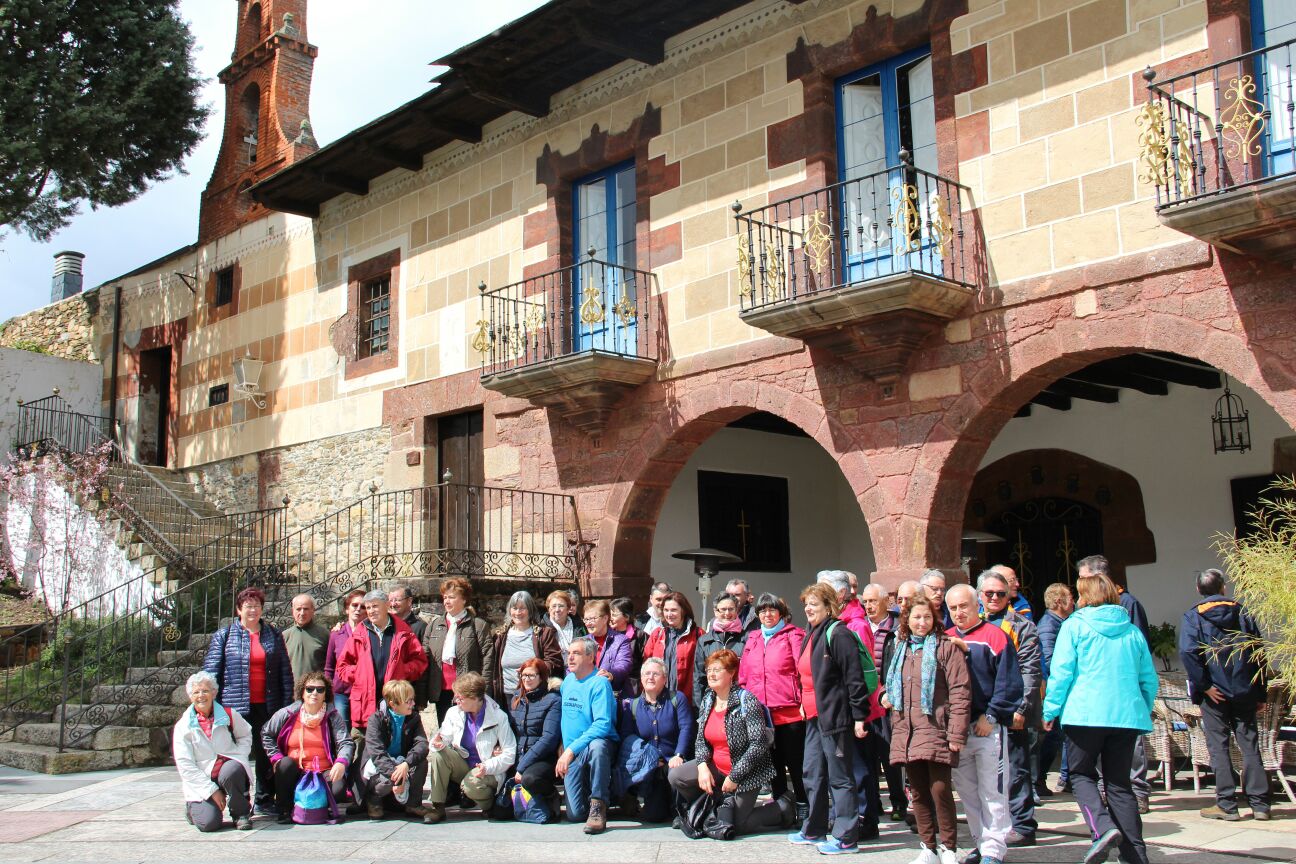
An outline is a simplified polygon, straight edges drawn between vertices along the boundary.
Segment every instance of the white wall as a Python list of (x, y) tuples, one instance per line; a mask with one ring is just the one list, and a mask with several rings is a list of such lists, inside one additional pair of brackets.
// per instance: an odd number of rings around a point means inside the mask
[(769, 590), (785, 598), (799, 621), (797, 594), (822, 569), (846, 569), (857, 573), (865, 584), (875, 565), (867, 524), (846, 481), (833, 458), (812, 439), (728, 427), (717, 432), (693, 453), (670, 489), (657, 524), (652, 555), (653, 576), (685, 592), (700, 615), (700, 599), (690, 563), (669, 557), (673, 552), (699, 546), (697, 486), (697, 470), (710, 470), (787, 477), (789, 484), (789, 505), (791, 573), (722, 573), (713, 586), (713, 594), (722, 589), (727, 578), (746, 578), (754, 595)]
[(60, 396), (70, 404), (75, 411), (95, 415), (101, 413), (102, 366), (95, 363), (76, 361), (10, 348), (0, 348), (0, 459), (4, 459), (12, 448), (17, 431), (18, 413), (17, 399), (28, 402), (50, 396), (54, 387), (60, 388)]
[[(1129, 473), (1140, 482), (1147, 520), (1156, 542), (1157, 562), (1128, 568), (1129, 589), (1145, 605), (1152, 625), (1168, 621), (1176, 625), (1195, 597), (1195, 571), (1221, 563), (1211, 548), (1215, 534), (1234, 530), (1230, 479), (1271, 473), (1273, 440), (1294, 433), (1257, 394), (1231, 381), (1231, 390), (1240, 396), (1249, 414), (1254, 449), (1245, 453), (1213, 454), (1210, 420), (1221, 391), (1171, 385), (1166, 397), (1149, 396), (1123, 388), (1115, 405), (1073, 400), (1071, 411), (1063, 412), (1032, 405), (1032, 416), (1012, 419), (987, 452), (982, 467), (1016, 451), (1059, 447), (1087, 456)], [(1081, 556), (1093, 550), (1079, 550)]]

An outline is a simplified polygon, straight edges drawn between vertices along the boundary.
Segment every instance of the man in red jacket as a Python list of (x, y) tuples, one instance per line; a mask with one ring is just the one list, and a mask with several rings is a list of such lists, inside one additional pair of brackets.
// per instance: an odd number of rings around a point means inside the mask
[(388, 681), (403, 680), (413, 683), (422, 677), (427, 667), (427, 656), (409, 625), (403, 620), (389, 613), (387, 593), (373, 590), (364, 596), (367, 619), (362, 626), (357, 626), (338, 659), (335, 674), (336, 678), (350, 685), (350, 708), (353, 728), (366, 729), (369, 718), (376, 712), (383, 685)]

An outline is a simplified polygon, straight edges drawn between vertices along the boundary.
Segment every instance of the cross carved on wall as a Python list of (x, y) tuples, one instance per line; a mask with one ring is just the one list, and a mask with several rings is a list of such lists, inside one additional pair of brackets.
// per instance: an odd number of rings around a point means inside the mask
[(740, 518), (736, 527), (740, 530), (741, 552), (742, 559), (746, 562), (747, 558), (746, 533), (748, 528), (753, 527), (746, 521), (744, 509), (740, 509)]

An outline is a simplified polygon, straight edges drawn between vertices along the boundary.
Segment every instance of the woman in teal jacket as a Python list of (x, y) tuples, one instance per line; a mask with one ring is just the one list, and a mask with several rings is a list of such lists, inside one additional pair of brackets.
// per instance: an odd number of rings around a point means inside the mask
[[(1107, 575), (1082, 576), (1077, 582), (1080, 607), (1060, 627), (1052, 659), (1043, 710), (1044, 727), (1051, 731), (1060, 716), (1068, 748), (1068, 768), (1076, 799), (1095, 840), (1083, 860), (1087, 864), (1106, 861), (1111, 850), (1119, 846), (1121, 860), (1138, 864), (1149, 864), (1137, 804), (1131, 785), (1131, 766), (1137, 737), (1152, 730), (1150, 718), (1159, 685), (1147, 642), (1119, 603), (1119, 593)], [(1106, 791), (1106, 806), (1098, 789), (1098, 766), (1102, 765)]]

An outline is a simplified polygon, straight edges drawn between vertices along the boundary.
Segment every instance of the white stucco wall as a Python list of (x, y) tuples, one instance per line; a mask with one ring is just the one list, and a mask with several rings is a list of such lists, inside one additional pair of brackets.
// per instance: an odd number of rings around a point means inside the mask
[(54, 387), (58, 387), (62, 398), (77, 412), (95, 415), (101, 414), (102, 366), (95, 363), (75, 361), (33, 352), (0, 347), (0, 453), (7, 455), (12, 448), (17, 429), (18, 411), (17, 400), (31, 401), (50, 396)]
[(851, 490), (832, 457), (811, 439), (740, 429), (722, 429), (700, 446), (681, 471), (668, 494), (655, 533), (652, 560), (654, 578), (666, 580), (686, 594), (700, 613), (700, 601), (690, 563), (671, 558), (671, 553), (699, 546), (697, 486), (698, 469), (786, 477), (789, 482), (789, 504), (791, 573), (723, 573), (714, 581), (712, 594), (722, 589), (725, 581), (736, 576), (747, 580), (754, 595), (768, 590), (785, 597), (798, 620), (802, 619), (797, 596), (819, 569), (838, 568), (856, 571), (865, 583), (875, 566), (867, 525)]
[[(1129, 589), (1145, 604), (1152, 625), (1168, 621), (1176, 624), (1196, 596), (1193, 581), (1198, 570), (1220, 564), (1211, 547), (1215, 534), (1234, 530), (1230, 479), (1271, 473), (1274, 439), (1294, 433), (1257, 394), (1231, 381), (1231, 389), (1241, 397), (1249, 413), (1254, 449), (1245, 453), (1213, 454), (1210, 419), (1221, 392), (1171, 385), (1167, 397), (1148, 396), (1131, 390), (1120, 390), (1120, 401), (1113, 405), (1074, 400), (1072, 410), (1065, 412), (1034, 406), (1032, 416), (1011, 420), (987, 452), (982, 467), (1012, 453), (1039, 448), (1061, 448), (1087, 456), (1129, 473), (1140, 482), (1148, 525), (1156, 540), (1157, 562), (1128, 568)], [(1081, 557), (1097, 550), (1078, 550)]]

